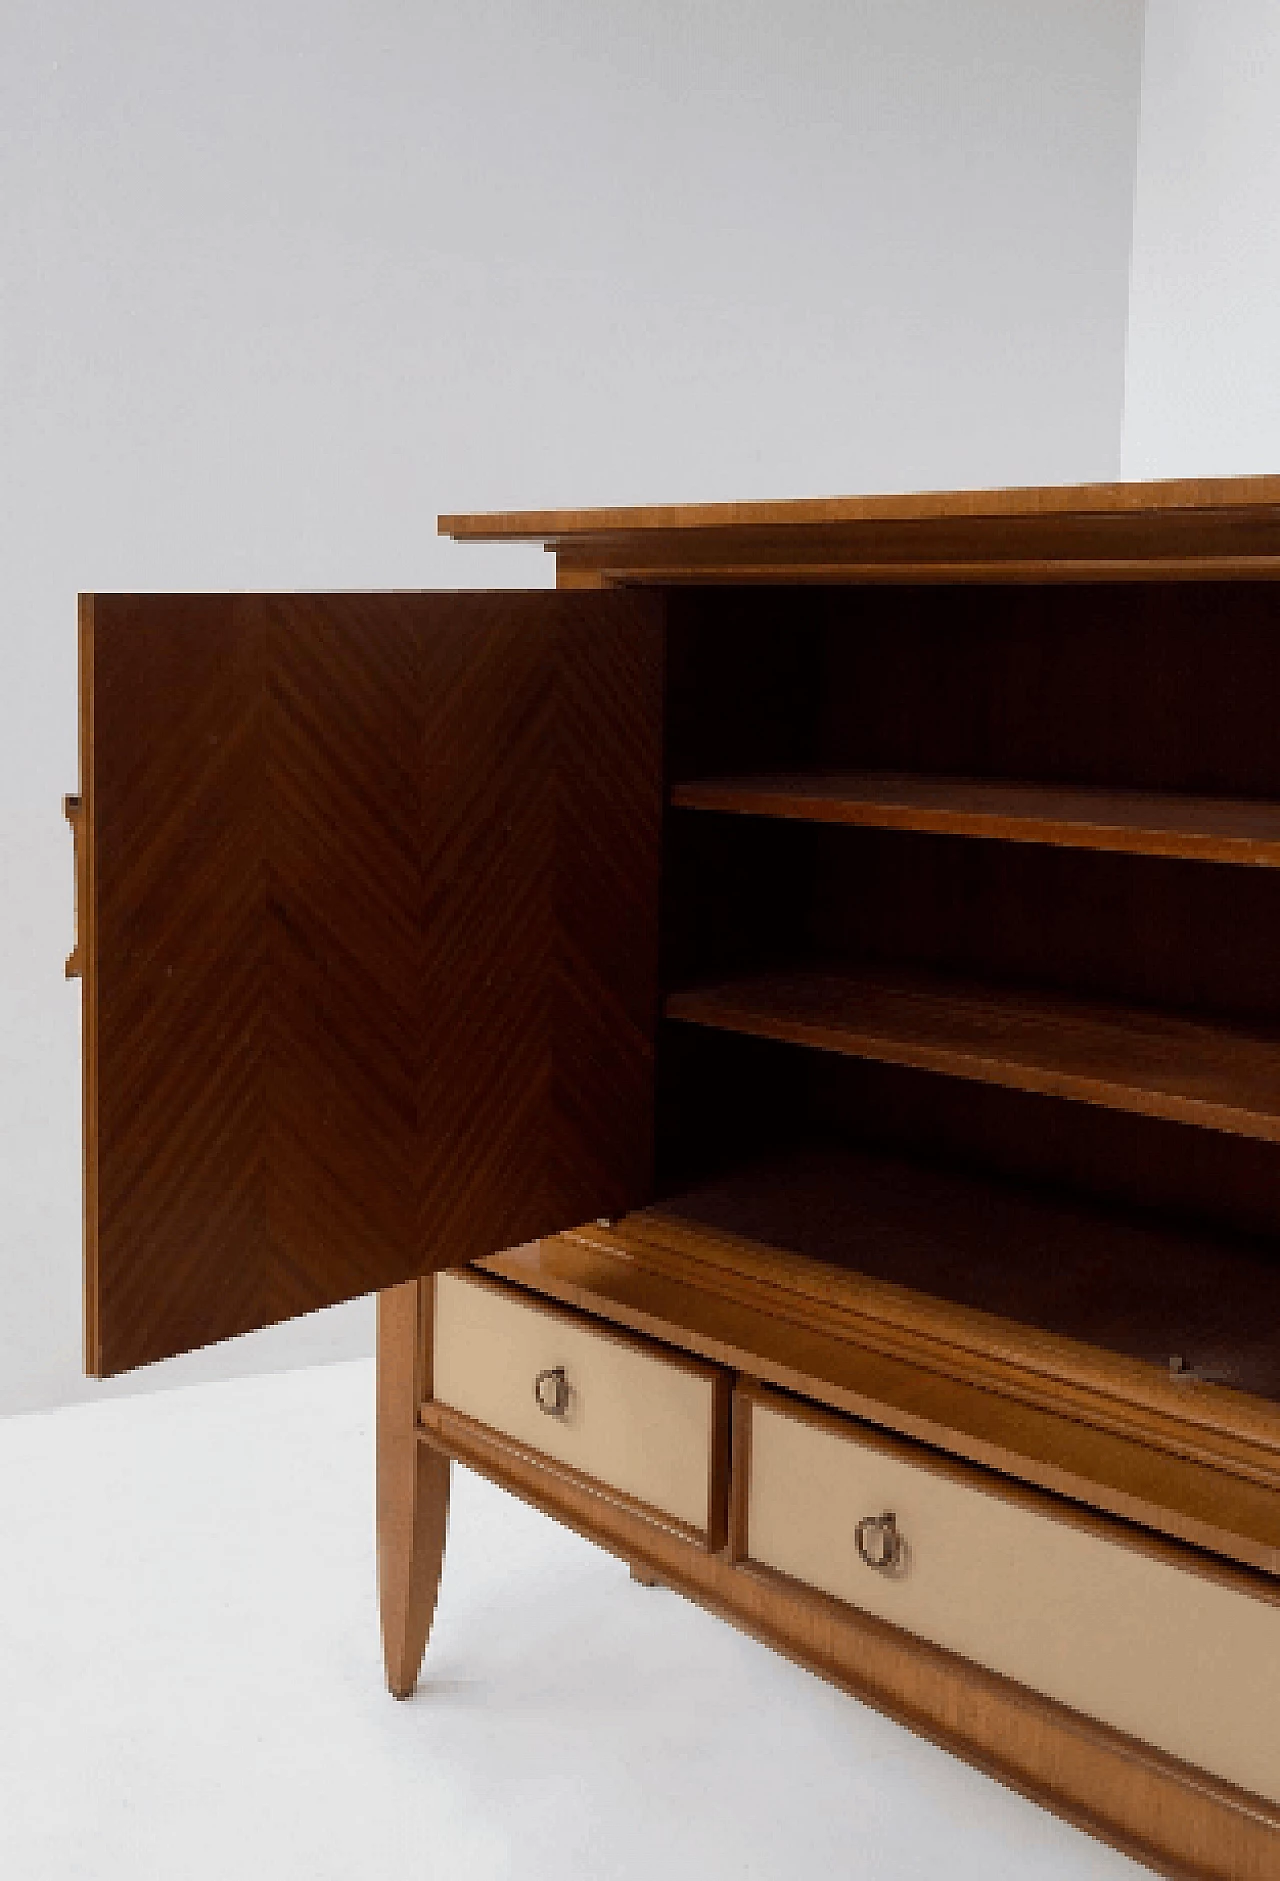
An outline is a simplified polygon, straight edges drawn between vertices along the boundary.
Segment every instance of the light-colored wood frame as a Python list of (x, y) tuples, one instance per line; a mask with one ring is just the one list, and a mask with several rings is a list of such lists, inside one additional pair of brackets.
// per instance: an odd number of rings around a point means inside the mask
[(449, 1497), (449, 1457), (419, 1441), (418, 1407), (430, 1391), (432, 1285), (427, 1281), (413, 1281), (378, 1294), (376, 1488), (379, 1600), (387, 1684), (394, 1696), (407, 1699), (414, 1689), (433, 1619), (443, 1562)]

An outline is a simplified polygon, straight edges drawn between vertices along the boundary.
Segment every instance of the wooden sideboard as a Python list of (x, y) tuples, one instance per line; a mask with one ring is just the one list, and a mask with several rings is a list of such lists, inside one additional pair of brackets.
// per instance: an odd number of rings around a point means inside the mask
[(402, 1696), (416, 1683), (442, 1568), (450, 1460), (459, 1460), (858, 1696), (1166, 1875), (1269, 1881), (1280, 1875), (1280, 518), (1280, 478), (444, 519), (455, 538), (541, 540), (557, 555), (554, 593), (94, 596), (81, 600), (81, 792), (67, 804), (77, 839), (77, 972), (84, 994), (87, 1368), (104, 1375), (378, 1289), (378, 1558), (388, 1685)]

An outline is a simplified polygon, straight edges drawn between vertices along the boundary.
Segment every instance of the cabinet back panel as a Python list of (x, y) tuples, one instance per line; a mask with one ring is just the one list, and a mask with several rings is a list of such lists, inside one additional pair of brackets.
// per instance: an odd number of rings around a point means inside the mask
[(783, 966), (812, 944), (811, 908), (816, 877), (815, 854), (822, 832), (813, 826), (746, 817), (707, 815), (669, 810), (664, 837), (662, 947), (662, 982), (668, 988), (704, 979)]
[(1149, 584), (1098, 586), (824, 591), (822, 702), (814, 758), (827, 767), (899, 770), (1238, 796), (1280, 797), (1280, 592), (1274, 584)]
[(1053, 988), (1091, 998), (1191, 1012), (1268, 1029), (1280, 1027), (1280, 871), (907, 832), (884, 831), (677, 809), (668, 813), (665, 859), (664, 979), (667, 986), (806, 963), (904, 965), (981, 981)]
[(1276, 1243), (1265, 1255), (1280, 1263), (1280, 1148), (1273, 1144), (1094, 1106), (825, 1053), (809, 1053), (804, 1090), (805, 1116), (814, 1135), (920, 1157), (950, 1167), (1030, 1182), (1212, 1231), (1223, 1229)]
[(743, 588), (709, 592), (673, 589), (667, 596), (667, 691), (666, 738), (668, 768), (671, 779), (802, 766), (813, 762), (823, 695), (824, 621), (809, 598), (792, 592)]
[(1203, 1232), (1245, 1236), (1259, 1241), (1258, 1256), (1280, 1265), (1280, 1146), (1103, 1108), (711, 1029), (669, 1022), (660, 1031), (658, 1094), (658, 1187), (660, 1195), (806, 1142), (838, 1142), (983, 1177), (1005, 1178)]
[(830, 960), (897, 962), (977, 979), (1039, 985), (1128, 1004), (1184, 1009), (1270, 1026), (1280, 1020), (1280, 870), (1121, 855), (965, 838), (820, 826), (805, 832), (811, 871), (803, 921), (793, 929), (797, 951)]
[[(679, 590), (669, 596), (668, 778), (675, 780), (777, 771), (883, 770), (1280, 800), (1280, 589), (1270, 583), (1153, 583), (1065, 586)], [(1280, 870), (689, 810), (668, 811), (662, 974), (667, 989), (783, 967), (876, 965), (923, 968), (988, 985), (1043, 987), (1123, 1006), (1162, 1008), (1280, 1036)], [(660, 1164), (664, 1186), (808, 1134), (889, 1149), (934, 1164), (1030, 1181), (1165, 1220), (1249, 1233), (1280, 1240), (1280, 1150), (1274, 1145), (1074, 1102), (668, 1025), (660, 1049)]]
[(772, 1041), (667, 1022), (659, 1028), (657, 1068), (656, 1187), (659, 1199), (805, 1140), (808, 1130), (810, 1055)]
[(1280, 584), (1151, 582), (1089, 585), (691, 589), (670, 591), (669, 754), (674, 777), (815, 766), (833, 769), (889, 770), (1280, 799)]

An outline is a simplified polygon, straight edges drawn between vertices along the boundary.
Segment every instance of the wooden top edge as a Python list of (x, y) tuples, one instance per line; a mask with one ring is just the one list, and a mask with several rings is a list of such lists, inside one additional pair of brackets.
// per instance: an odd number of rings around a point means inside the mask
[(824, 498), (440, 515), (437, 532), (458, 540), (558, 540), (652, 530), (683, 530), (943, 519), (1158, 513), (1175, 511), (1280, 510), (1280, 474), (1231, 477), (962, 490)]

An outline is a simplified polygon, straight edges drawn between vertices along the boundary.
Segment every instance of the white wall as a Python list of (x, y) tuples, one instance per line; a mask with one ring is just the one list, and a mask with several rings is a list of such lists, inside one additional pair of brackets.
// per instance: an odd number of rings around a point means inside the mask
[[(1142, 0), (590, 0), (488, 0), (411, 6), (384, 0), (225, 0), (200, 8), (142, 0), (4, 0), (0, 7), (0, 1378), (0, 1410), (91, 1393), (80, 1377), (76, 999), (58, 977), (70, 930), (70, 849), (56, 806), (75, 778), (73, 597), (77, 589), (527, 584), (551, 579), (537, 551), (453, 548), (434, 537), (438, 509), (775, 495), (1113, 476), (1117, 466)], [(124, 1381), (125, 1389), (360, 1350), (371, 1336), (367, 1303)]]
[(1280, 9), (1273, 0), (1149, 0), (1135, 205), (1123, 464), (1125, 477), (1280, 472)]

